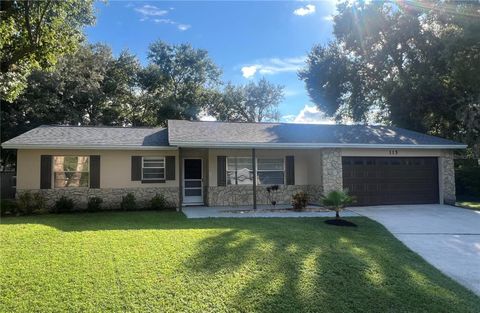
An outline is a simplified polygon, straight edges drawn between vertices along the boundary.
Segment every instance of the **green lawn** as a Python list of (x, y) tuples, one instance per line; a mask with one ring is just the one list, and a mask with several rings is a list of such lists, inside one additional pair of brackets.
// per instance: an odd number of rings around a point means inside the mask
[(54, 215), (3, 218), (1, 226), (0, 312), (268, 312), (479, 312), (480, 298), (442, 274), (404, 246), (378, 224), (365, 218), (350, 218), (360, 226), (356, 229), (329, 226), (323, 223), (324, 219), (221, 219), (189, 220), (179, 213), (140, 212)]
[(458, 204), (456, 205), (463, 207), (475, 210), (480, 210), (480, 202), (474, 201), (461, 201), (456, 203)]

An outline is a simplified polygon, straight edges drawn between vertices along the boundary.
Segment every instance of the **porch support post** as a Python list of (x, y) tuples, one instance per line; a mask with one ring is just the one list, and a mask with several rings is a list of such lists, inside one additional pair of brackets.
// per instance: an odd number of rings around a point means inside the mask
[(450, 152), (444, 152), (442, 156), (438, 158), (439, 180), (439, 193), (440, 203), (451, 204), (449, 205), (455, 204), (456, 198), (455, 182), (454, 159), (453, 152), (449, 151)]
[(253, 175), (253, 209), (256, 210), (257, 208), (257, 198), (256, 193), (257, 179), (256, 174), (257, 176), (256, 165), (256, 152), (254, 147), (252, 150), (252, 157)]
[(342, 158), (340, 149), (322, 149), (322, 157), (321, 162), (323, 186), (323, 193), (326, 194), (332, 191), (337, 190), (343, 190), (343, 179)]
[(183, 179), (183, 159), (182, 148), (179, 147), (178, 150), (178, 156), (179, 172), (178, 177), (179, 181), (178, 200), (178, 207), (177, 211), (182, 211), (183, 195), (183, 183), (182, 185)]

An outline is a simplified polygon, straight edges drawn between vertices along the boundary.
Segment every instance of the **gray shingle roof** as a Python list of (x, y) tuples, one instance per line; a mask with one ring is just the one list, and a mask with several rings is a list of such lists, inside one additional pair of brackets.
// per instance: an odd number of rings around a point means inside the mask
[(176, 120), (168, 120), (168, 128), (99, 127), (59, 126), (41, 126), (1, 144), (3, 148), (76, 148), (146, 149), (165, 148), (178, 146), (191, 147), (329, 147), (357, 147), (377, 145), (381, 147), (452, 148), (465, 148), (466, 146), (460, 143), (395, 127), (356, 125), (328, 125), (273, 123), (236, 123), (214, 122), (196, 122)]
[(23, 134), (3, 143), (1, 147), (32, 145), (51, 147), (90, 147), (94, 148), (111, 147), (123, 147), (140, 148), (164, 146), (168, 146), (168, 136), (166, 128), (144, 128), (122, 127), (91, 127), (69, 126), (40, 126)]
[(169, 132), (169, 142), (173, 145), (187, 145), (191, 143), (199, 143), (210, 146), (232, 145), (236, 146), (252, 144), (277, 146), (314, 145), (350, 146), (361, 145), (424, 146), (446, 146), (454, 148), (463, 145), (457, 142), (395, 127), (359, 125), (330, 125), (308, 124), (274, 123), (236, 123), (214, 122), (195, 122), (175, 120), (170, 120), (168, 124)]

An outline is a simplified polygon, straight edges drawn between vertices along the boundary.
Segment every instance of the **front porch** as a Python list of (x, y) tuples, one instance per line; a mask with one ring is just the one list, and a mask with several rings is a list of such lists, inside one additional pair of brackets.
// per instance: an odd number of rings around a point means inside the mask
[[(180, 192), (180, 207), (205, 205), (209, 207), (237, 207), (260, 208), (265, 205), (269, 205), (273, 200), (279, 205), (290, 205), (293, 195), (299, 192), (308, 193), (310, 204), (318, 204), (323, 193), (333, 190), (342, 188), (341, 154), (339, 149), (238, 149), (180, 148), (179, 152)], [(269, 193), (267, 188), (274, 185), (278, 186), (274, 193)]]

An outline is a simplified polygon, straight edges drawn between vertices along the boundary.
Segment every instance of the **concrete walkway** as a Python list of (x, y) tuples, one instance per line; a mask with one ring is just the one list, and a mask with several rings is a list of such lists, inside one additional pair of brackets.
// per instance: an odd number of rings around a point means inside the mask
[(383, 225), (407, 246), (441, 271), (480, 296), (480, 211), (476, 211), (443, 205), (399, 205), (397, 206), (380, 206), (349, 208), (349, 210), (377, 221)]
[[(189, 218), (285, 218), (308, 217), (335, 217), (335, 213), (330, 211), (328, 212), (304, 212), (286, 211), (281, 212), (269, 211), (273, 207), (270, 205), (259, 205), (256, 211), (253, 211), (252, 206), (226, 207), (202, 207), (204, 206), (194, 207), (196, 206), (182, 208), (183, 213)], [(341, 212), (341, 216), (360, 216), (356, 213), (348, 210)], [(280, 209), (291, 208), (291, 206), (285, 205), (277, 205), (275, 209)]]

